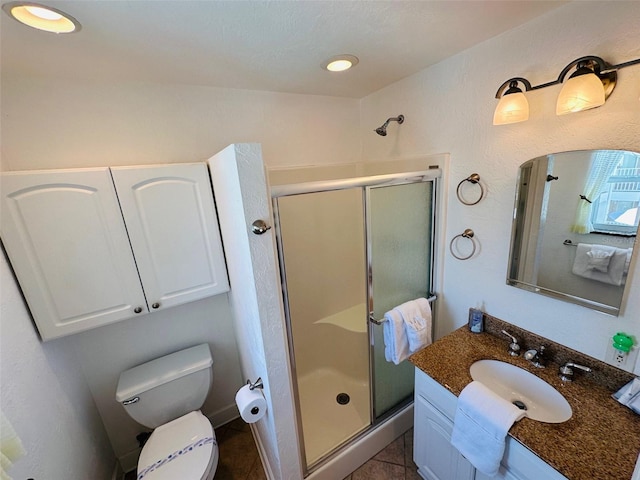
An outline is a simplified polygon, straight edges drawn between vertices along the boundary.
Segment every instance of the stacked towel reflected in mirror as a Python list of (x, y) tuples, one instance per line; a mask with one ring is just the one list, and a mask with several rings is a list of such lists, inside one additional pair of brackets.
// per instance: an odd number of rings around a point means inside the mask
[(427, 299), (423, 298), (418, 299), (403, 303), (385, 314), (385, 321), (383, 325), (383, 329), (385, 348), (385, 360), (398, 364), (414, 353), (432, 343), (432, 318), (430, 305)]
[(629, 248), (625, 249), (602, 245), (578, 243), (577, 249), (572, 271), (576, 275), (593, 280), (613, 285), (620, 286), (625, 282), (629, 267), (632, 249)]

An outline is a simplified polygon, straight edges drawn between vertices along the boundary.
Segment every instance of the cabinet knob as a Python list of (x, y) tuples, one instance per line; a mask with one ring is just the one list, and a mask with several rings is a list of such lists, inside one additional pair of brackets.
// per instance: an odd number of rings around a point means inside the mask
[(143, 308), (139, 306), (134, 308), (134, 313), (138, 314), (142, 312)]
[(160, 307), (160, 303), (158, 302), (156, 302), (152, 304), (152, 308), (157, 309)]

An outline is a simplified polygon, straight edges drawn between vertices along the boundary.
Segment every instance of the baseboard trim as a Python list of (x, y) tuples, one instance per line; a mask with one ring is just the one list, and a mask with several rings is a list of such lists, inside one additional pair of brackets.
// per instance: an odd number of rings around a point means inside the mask
[(128, 472), (132, 470), (137, 470), (137, 465), (138, 459), (140, 455), (141, 450), (142, 449), (138, 448), (129, 452), (122, 456), (118, 459), (122, 469), (124, 472)]
[(221, 426), (234, 420), (240, 416), (235, 402), (214, 412), (205, 414), (215, 429)]
[(124, 478), (124, 472), (118, 460), (116, 460), (114, 467), (114, 468), (111, 479), (114, 480), (123, 480)]
[(260, 460), (264, 469), (267, 480), (272, 480), (276, 478), (274, 475), (270, 464), (267, 460), (267, 455), (256, 425), (254, 424), (249, 424), (258, 450)]

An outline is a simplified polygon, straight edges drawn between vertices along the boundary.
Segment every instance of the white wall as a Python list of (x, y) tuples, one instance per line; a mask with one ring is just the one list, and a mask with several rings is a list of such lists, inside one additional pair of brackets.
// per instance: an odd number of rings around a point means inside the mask
[[(450, 152), (452, 186), (473, 172), (479, 173), (488, 190), (487, 197), (476, 206), (462, 206), (450, 192), (446, 238), (450, 239), (467, 228), (474, 229), (479, 246), (476, 256), (468, 261), (458, 261), (447, 253), (444, 263), (444, 283), (439, 308), (439, 333), (443, 334), (466, 322), (468, 308), (483, 303), (489, 313), (599, 359), (604, 359), (608, 339), (617, 331), (625, 331), (640, 338), (640, 264), (637, 251), (632, 261), (626, 298), (621, 316), (616, 318), (505, 285), (517, 170), (524, 161), (547, 153), (579, 149), (612, 148), (640, 151), (640, 64), (618, 71), (618, 85), (606, 105), (589, 111), (559, 117), (555, 115), (555, 100), (561, 88), (557, 86), (527, 93), (531, 110), (529, 122), (493, 127), (492, 122), (496, 90), (507, 78), (524, 76), (534, 85), (554, 80), (565, 65), (583, 55), (599, 55), (611, 63), (619, 63), (640, 57), (640, 2), (573, 2), (546, 15), (477, 46), (362, 99), (361, 124), (364, 159), (382, 159), (420, 153)], [(392, 129), (387, 137), (378, 137), (371, 130), (387, 117), (403, 113), (406, 119), (403, 125)]]
[(249, 91), (182, 85), (79, 83), (54, 79), (4, 76), (2, 80), (2, 154), (3, 170), (18, 170), (203, 161), (232, 143), (256, 142), (261, 144), (265, 161), (269, 167), (291, 165), (354, 162), (359, 158), (359, 101), (352, 99)]
[[(174, 85), (77, 83), (43, 78), (12, 77), (5, 75), (2, 79), (2, 170), (20, 170), (203, 161), (232, 142), (249, 140), (261, 143), (266, 163), (272, 166), (353, 162), (359, 155), (359, 101), (347, 99)], [(72, 336), (64, 344), (74, 349), (115, 451), (126, 469), (133, 468), (137, 459), (135, 435), (143, 429), (128, 418), (114, 398), (119, 372), (137, 364), (199, 342), (209, 342), (214, 358), (214, 387), (203, 409), (217, 424), (235, 414), (234, 394), (243, 382), (233, 330), (233, 319), (226, 294)], [(33, 334), (31, 322), (18, 335)]]
[(23, 444), (26, 455), (15, 462), (8, 472), (13, 478), (60, 479), (84, 478), (97, 480), (110, 478), (116, 464), (115, 458), (97, 410), (73, 349), (70, 339), (59, 339), (46, 344), (41, 344), (21, 295), (17, 288), (5, 256), (0, 253), (0, 282), (2, 286), (0, 350), (0, 374), (2, 381), (0, 396), (3, 412), (12, 424)]

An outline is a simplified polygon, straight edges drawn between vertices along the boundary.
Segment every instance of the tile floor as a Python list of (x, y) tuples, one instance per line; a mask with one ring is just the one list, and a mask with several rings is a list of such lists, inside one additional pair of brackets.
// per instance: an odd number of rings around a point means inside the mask
[(421, 478), (417, 472), (417, 467), (413, 461), (413, 429), (410, 430), (392, 442), (386, 447), (375, 455), (363, 465), (343, 480), (420, 480)]
[[(266, 478), (249, 425), (238, 419), (216, 429), (216, 437), (218, 442), (220, 454), (215, 480), (266, 480)], [(413, 450), (413, 428), (399, 437), (375, 455), (361, 467), (348, 476), (343, 480), (419, 480), (416, 466), (412, 460)], [(123, 480), (135, 480), (135, 472), (129, 472)]]

